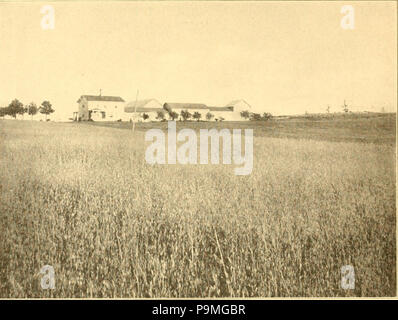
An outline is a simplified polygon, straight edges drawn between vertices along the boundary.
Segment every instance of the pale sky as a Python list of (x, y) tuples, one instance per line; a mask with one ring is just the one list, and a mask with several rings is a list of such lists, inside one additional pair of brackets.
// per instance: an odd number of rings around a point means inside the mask
[[(396, 111), (397, 97), (397, 57), (396, 2), (166, 2), (68, 2), (0, 3), (0, 104), (5, 107), (14, 97), (26, 104), (33, 101), (39, 104), (46, 99), (51, 101), (59, 116), (70, 116), (77, 107), (77, 99), (83, 94), (98, 94), (101, 87), (103, 95), (119, 95), (127, 101), (135, 100), (136, 90), (140, 90), (138, 99), (155, 98), (161, 102), (188, 102), (222, 106), (235, 99), (245, 99), (258, 112), (270, 112), (275, 115), (311, 112), (324, 112), (328, 104), (332, 111), (341, 111), (344, 98), (354, 110), (380, 111), (383, 106), (388, 111)], [(353, 5), (355, 12), (355, 30), (343, 30), (339, 24), (342, 18), (341, 7), (346, 4)], [(43, 30), (40, 23), (43, 16), (39, 8), (49, 3), (55, 8), (55, 29)]]

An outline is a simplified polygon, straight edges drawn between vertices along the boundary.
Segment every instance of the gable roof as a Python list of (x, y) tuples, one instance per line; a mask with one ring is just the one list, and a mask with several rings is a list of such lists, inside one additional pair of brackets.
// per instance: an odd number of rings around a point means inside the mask
[(163, 107), (167, 110), (167, 108), (170, 108), (171, 110), (176, 109), (181, 109), (185, 110), (192, 109), (209, 109), (209, 107), (207, 105), (198, 103), (164, 103)]
[[(124, 111), (128, 113), (133, 113), (136, 109), (136, 112), (143, 112), (147, 111), (149, 112), (162, 111), (163, 109), (161, 104), (155, 99), (147, 99), (143, 100), (131, 101), (127, 103), (124, 109)], [(156, 103), (159, 107), (157, 109), (156, 107), (146, 108), (145, 106), (152, 101)]]
[(229, 107), (233, 106), (232, 107), (241, 102), (242, 102), (248, 106), (250, 109), (251, 107), (252, 106), (245, 101), (246, 100), (241, 99), (239, 100), (234, 100), (227, 104), (225, 107)]
[(78, 104), (83, 98), (86, 99), (88, 101), (108, 101), (121, 102), (125, 102), (121, 97), (117, 96), (107, 96), (97, 95), (99, 96), (91, 95), (82, 95), (77, 102)]

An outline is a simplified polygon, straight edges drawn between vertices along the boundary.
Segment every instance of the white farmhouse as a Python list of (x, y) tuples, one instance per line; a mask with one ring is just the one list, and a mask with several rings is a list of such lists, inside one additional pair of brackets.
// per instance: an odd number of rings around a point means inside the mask
[(101, 94), (97, 96), (93, 95), (83, 95), (77, 100), (78, 106), (78, 111), (74, 113), (74, 120), (79, 121), (115, 121), (122, 120), (124, 113), (124, 107), (125, 101), (121, 97), (115, 96), (102, 96)]

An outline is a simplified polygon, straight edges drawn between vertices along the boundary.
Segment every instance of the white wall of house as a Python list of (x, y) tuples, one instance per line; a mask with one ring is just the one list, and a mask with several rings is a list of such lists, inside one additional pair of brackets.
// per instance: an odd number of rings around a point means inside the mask
[(106, 121), (106, 112), (101, 109), (91, 109), (91, 119), (94, 121)]
[(105, 118), (101, 120), (108, 121), (116, 121), (123, 118), (124, 112), (124, 102), (112, 101), (88, 101), (88, 110), (97, 109), (102, 111), (105, 112)]
[[(93, 115), (92, 119), (95, 121), (116, 121), (123, 118), (124, 112), (124, 102), (116, 101), (93, 101), (89, 100), (88, 102), (84, 96), (80, 102), (78, 106), (78, 115), (81, 120), (85, 121), (89, 120), (89, 111), (92, 110), (92, 115)], [(105, 117), (103, 118), (101, 112), (105, 112)]]

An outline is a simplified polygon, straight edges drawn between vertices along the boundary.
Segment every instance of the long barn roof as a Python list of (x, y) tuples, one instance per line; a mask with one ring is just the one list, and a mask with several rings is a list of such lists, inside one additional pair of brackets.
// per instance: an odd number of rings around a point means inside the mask
[(217, 107), (213, 106), (209, 106), (209, 111), (228, 111), (232, 112), (234, 111), (234, 107), (233, 106)]
[(80, 103), (80, 102), (83, 98), (87, 100), (88, 101), (106, 101), (121, 102), (125, 102), (121, 97), (117, 96), (104, 96), (100, 95), (96, 96), (97, 95), (82, 95), (77, 102)]
[(189, 109), (209, 109), (209, 107), (207, 105), (198, 103), (165, 103), (164, 106), (165, 108), (178, 109), (188, 110)]

